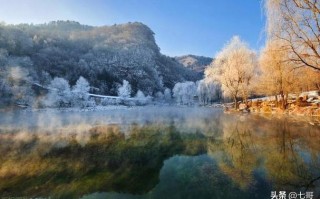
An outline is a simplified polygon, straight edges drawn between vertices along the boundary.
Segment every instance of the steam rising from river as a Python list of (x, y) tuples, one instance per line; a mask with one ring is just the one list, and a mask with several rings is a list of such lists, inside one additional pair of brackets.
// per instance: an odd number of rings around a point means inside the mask
[[(243, 128), (244, 124), (247, 126), (250, 125), (251, 130), (257, 133), (264, 133), (261, 127), (269, 124), (270, 116), (264, 118), (246, 115), (229, 115), (223, 114), (222, 110), (206, 107), (150, 107), (113, 107), (103, 110), (81, 110), (77, 109), (57, 110), (40, 110), (36, 111), (32, 110), (6, 112), (0, 114), (0, 135), (2, 138), (7, 137), (12, 137), (15, 141), (33, 139), (31, 135), (35, 135), (42, 140), (53, 142), (60, 142), (59, 144), (63, 145), (63, 140), (69, 139), (72, 135), (80, 144), (86, 144), (90, 136), (89, 132), (93, 127), (110, 126), (117, 126), (121, 132), (127, 136), (133, 126), (145, 126), (149, 125), (168, 126), (173, 126), (182, 133), (200, 133), (212, 137), (228, 138), (230, 133), (234, 133), (234, 129)], [(309, 125), (307, 122), (302, 125)]]
[(125, 107), (111, 107), (106, 110), (78, 110), (74, 109), (66, 110), (44, 110), (32, 111), (30, 110), (1, 113), (0, 118), (0, 134), (14, 133), (9, 136), (15, 136), (16, 140), (30, 139), (32, 133), (47, 139), (60, 139), (69, 137), (71, 135), (76, 136), (77, 140), (84, 144), (89, 137), (88, 131), (94, 127), (102, 126), (115, 125), (119, 126), (121, 131), (126, 134), (130, 129), (134, 125), (138, 126), (153, 125), (165, 126), (172, 125), (180, 131), (184, 133), (190, 133), (199, 132), (209, 134), (217, 133), (217, 126), (218, 118), (223, 111), (219, 109), (192, 107), (135, 107), (131, 108)]

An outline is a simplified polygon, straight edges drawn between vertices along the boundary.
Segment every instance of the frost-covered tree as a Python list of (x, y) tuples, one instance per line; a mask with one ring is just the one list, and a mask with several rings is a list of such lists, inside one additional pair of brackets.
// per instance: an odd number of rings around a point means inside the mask
[(41, 71), (38, 78), (39, 83), (44, 86), (48, 86), (52, 80), (52, 79), (49, 73), (45, 71)]
[(10, 104), (12, 99), (12, 95), (11, 88), (8, 81), (8, 72), (7, 67), (3, 67), (7, 64), (8, 58), (8, 52), (5, 50), (0, 48), (0, 107), (5, 106)]
[(164, 91), (164, 98), (167, 102), (171, 100), (172, 98), (172, 94), (170, 89), (168, 88), (167, 87)]
[(156, 100), (159, 101), (163, 101), (164, 99), (164, 94), (160, 91), (158, 91), (155, 95)]
[(50, 90), (46, 97), (45, 101), (45, 105), (51, 107), (69, 107), (71, 104), (71, 99), (72, 97), (69, 83), (68, 82), (68, 81), (62, 78), (57, 78), (57, 77), (53, 79), (49, 85)]
[(251, 92), (252, 80), (255, 74), (256, 69), (257, 65), (255, 52), (251, 50), (245, 42), (241, 41), (238, 36), (234, 36), (231, 40), (217, 55), (211, 66), (206, 69), (205, 73), (207, 81), (214, 81), (221, 85), (222, 92), (225, 97), (229, 97), (234, 100), (235, 108), (237, 108), (237, 99), (241, 96), (245, 102)]
[(0, 48), (0, 106), (6, 106), (11, 104), (30, 105), (32, 106), (34, 101), (34, 93), (31, 88), (32, 78), (31, 70), (28, 70), (28, 68), (32, 67), (32, 62), (26, 57), (17, 57), (9, 56), (8, 51)]
[(5, 82), (7, 82), (10, 88), (13, 102), (17, 104), (33, 106), (34, 100), (34, 93), (31, 87), (32, 82), (32, 78), (31, 75), (28, 70), (24, 67), (23, 63), (19, 62), (22, 60), (16, 60), (15, 57), (12, 61), (11, 59), (8, 64), (7, 75)]
[(144, 94), (142, 91), (138, 90), (135, 96), (135, 97), (137, 104), (135, 105), (144, 105), (148, 103), (148, 99)]
[(6, 106), (10, 104), (12, 99), (13, 94), (12, 92), (12, 88), (11, 88), (6, 80), (7, 79), (4, 79), (0, 78), (0, 107)]
[(210, 82), (204, 80), (200, 80), (197, 84), (197, 93), (199, 100), (200, 104), (205, 105), (212, 103), (212, 101), (215, 101), (219, 99), (220, 97), (220, 86), (212, 81)]
[(194, 97), (196, 94), (197, 89), (195, 83), (193, 82), (185, 82), (181, 83), (176, 83), (173, 89), (173, 95), (175, 98), (178, 104), (181, 104), (190, 105), (194, 103)]
[(209, 101), (214, 101), (221, 100), (222, 93), (221, 91), (221, 87), (220, 85), (215, 83), (216, 82), (207, 82), (207, 86), (209, 95), (208, 94), (209, 98)]
[(89, 104), (89, 93), (90, 87), (89, 83), (86, 79), (81, 76), (77, 81), (75, 86), (73, 87), (72, 92), (72, 102), (73, 106), (75, 106), (83, 108), (88, 106)]
[(145, 97), (145, 96), (143, 92), (139, 90), (138, 90), (135, 96), (135, 98), (140, 99), (146, 98)]
[(131, 95), (132, 90), (131, 87), (130, 83), (126, 80), (123, 80), (123, 82), (122, 87), (121, 85), (118, 89), (118, 96), (120, 97), (129, 98)]
[(101, 105), (104, 106), (114, 105), (118, 105), (122, 103), (122, 100), (117, 98), (105, 98), (101, 100)]

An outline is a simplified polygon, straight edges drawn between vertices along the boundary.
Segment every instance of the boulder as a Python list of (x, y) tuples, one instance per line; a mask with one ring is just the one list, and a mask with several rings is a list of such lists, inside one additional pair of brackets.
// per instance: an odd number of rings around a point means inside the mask
[(239, 110), (241, 111), (249, 109), (248, 108), (248, 106), (246, 104), (242, 103), (239, 105)]
[(304, 101), (308, 100), (310, 98), (318, 98), (320, 95), (320, 91), (307, 91), (309, 92), (304, 92), (299, 95), (299, 98), (300, 96), (303, 100)]
[(308, 103), (310, 103), (316, 98), (312, 97), (309, 97), (307, 100)]

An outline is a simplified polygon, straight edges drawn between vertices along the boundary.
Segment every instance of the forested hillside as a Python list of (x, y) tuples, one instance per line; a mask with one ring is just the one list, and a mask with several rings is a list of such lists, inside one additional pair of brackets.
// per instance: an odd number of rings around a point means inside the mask
[(123, 80), (127, 80), (132, 86), (133, 93), (140, 89), (146, 95), (153, 95), (159, 91), (164, 91), (166, 87), (171, 88), (178, 82), (189, 81), (195, 81), (199, 79), (199, 75), (176, 61), (175, 59), (161, 54), (160, 50), (155, 41), (154, 34), (151, 29), (141, 23), (130, 23), (119, 25), (97, 27), (82, 25), (77, 22), (69, 21), (55, 21), (47, 24), (37, 25), (22, 24), (18, 25), (0, 25), (0, 95), (2, 104), (7, 104), (17, 100), (27, 101), (37, 96), (32, 88), (32, 83), (38, 83), (42, 85), (48, 85), (53, 78), (60, 77), (69, 81), (70, 85), (74, 85), (81, 75), (87, 80), (91, 86), (91, 92), (99, 94), (110, 95), (116, 95), (117, 89)]
[(186, 55), (184, 56), (179, 56), (174, 58), (178, 61), (178, 62), (182, 64), (186, 67), (190, 69), (203, 75), (204, 71), (206, 68), (206, 67), (210, 65), (213, 60), (212, 58), (202, 56), (190, 55)]

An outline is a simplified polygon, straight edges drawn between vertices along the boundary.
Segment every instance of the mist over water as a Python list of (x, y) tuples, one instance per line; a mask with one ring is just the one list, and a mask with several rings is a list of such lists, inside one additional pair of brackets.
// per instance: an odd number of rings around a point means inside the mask
[(0, 197), (42, 197), (65, 198), (184, 198), (270, 198), (270, 191), (312, 191), (315, 197), (320, 196), (320, 126), (310, 121), (292, 117), (276, 117), (269, 115), (256, 115), (246, 114), (242, 115), (224, 114), (222, 110), (205, 107), (136, 107), (130, 108), (116, 107), (109, 110), (82, 111), (76, 110), (50, 110), (6, 112), (0, 116)]
[(13, 130), (18, 131), (22, 130), (27, 131), (29, 130), (39, 132), (44, 131), (46, 132), (51, 131), (55, 131), (62, 128), (73, 128), (77, 133), (77, 127), (79, 126), (86, 127), (84, 126), (90, 127), (94, 126), (116, 124), (124, 127), (133, 124), (143, 125), (148, 124), (168, 124), (172, 123), (180, 128), (188, 129), (201, 128), (209, 124), (208, 118), (212, 119), (217, 117), (222, 111), (219, 109), (210, 109), (195, 107), (148, 107), (118, 108), (114, 108), (109, 110), (93, 111), (94, 110), (80, 111), (76, 109), (60, 111), (59, 110), (19, 111), (6, 112), (6, 113), (0, 115), (0, 130)]

